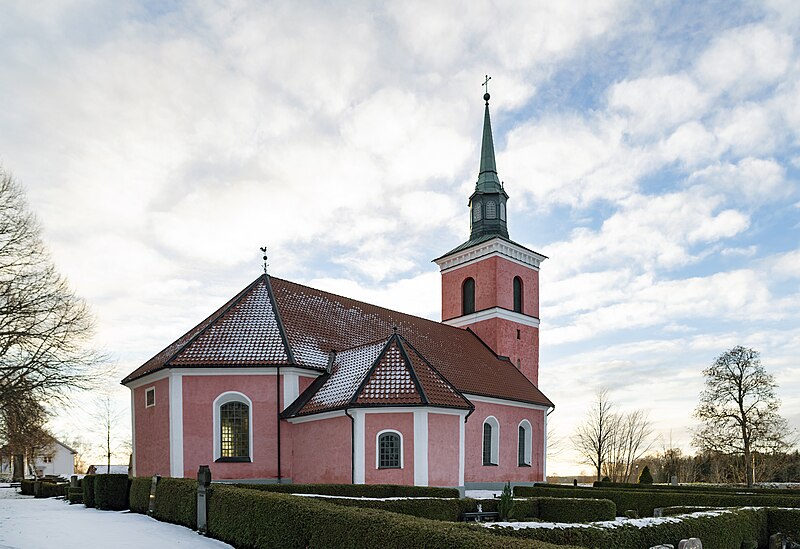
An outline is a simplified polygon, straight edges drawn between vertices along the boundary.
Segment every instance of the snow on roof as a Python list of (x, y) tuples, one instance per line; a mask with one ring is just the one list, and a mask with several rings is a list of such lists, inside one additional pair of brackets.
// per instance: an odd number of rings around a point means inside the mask
[[(553, 404), (507, 359), (498, 357), (471, 331), (376, 306), (266, 275), (262, 275), (217, 311), (125, 378), (123, 384), (161, 369), (178, 366), (206, 367), (288, 365), (320, 371), (326, 369), (329, 355), (333, 351), (341, 355), (348, 349), (366, 348), (378, 341), (384, 341), (395, 332), (402, 336), (413, 373), (417, 375), (414, 385), (432, 400), (448, 400), (452, 405), (463, 401), (458, 393), (467, 393), (549, 406)], [(359, 374), (367, 375), (362, 365), (348, 367), (347, 376), (356, 376), (345, 383), (342, 379), (335, 380), (350, 386), (363, 380), (356, 380)], [(342, 399), (330, 386), (319, 402), (329, 405), (331, 399)], [(401, 388), (397, 377), (387, 387)], [(397, 370), (392, 370), (394, 376), (405, 376)]]

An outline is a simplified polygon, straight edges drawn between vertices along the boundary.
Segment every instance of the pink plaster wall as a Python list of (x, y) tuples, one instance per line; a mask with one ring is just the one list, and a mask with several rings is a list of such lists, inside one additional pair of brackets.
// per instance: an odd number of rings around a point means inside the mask
[(429, 413), (428, 418), (428, 485), (433, 486), (459, 486), (459, 422), (463, 420), (458, 415)]
[(316, 377), (309, 377), (300, 375), (298, 384), (299, 386), (299, 394), (301, 394), (315, 381)]
[[(210, 465), (213, 479), (277, 478), (276, 376), (264, 375), (229, 375), (225, 376), (183, 376), (184, 477), (195, 477), (200, 464)], [(216, 435), (213, 431), (213, 402), (219, 395), (229, 391), (235, 391), (244, 394), (252, 401), (253, 459), (252, 463), (235, 463), (213, 462), (213, 440)], [(287, 461), (287, 452), (282, 447), (282, 476), (290, 476), (290, 465)], [(282, 401), (282, 387), (280, 393)]]
[[(471, 276), (475, 281), (476, 291), (476, 312), (497, 306), (513, 311), (513, 278), (519, 276), (523, 282), (523, 314), (539, 317), (539, 275), (538, 271), (499, 257), (492, 257), (442, 274), (442, 319), (449, 319), (461, 316), (462, 309), (461, 296), (463, 282)], [(474, 323), (469, 326), (493, 351), (499, 355), (508, 357), (534, 384), (538, 386), (539, 344), (539, 329), (508, 320), (495, 318)], [(517, 338), (517, 329), (520, 333)]]
[(293, 442), (292, 471), (292, 483), (351, 483), (352, 479), (351, 419), (347, 415), (328, 419), (294, 424), (290, 424)]
[(497, 306), (513, 311), (513, 278), (518, 275), (523, 281), (523, 314), (539, 318), (539, 272), (533, 269), (500, 257), (491, 257), (442, 274), (442, 320), (448, 320), (462, 315), (461, 295), (463, 282), (470, 277), (474, 279), (476, 288), (475, 305), (477, 311)]
[[(475, 410), (470, 416), (465, 426), (465, 482), (543, 482), (543, 462), (542, 455), (544, 440), (543, 428), (545, 411), (505, 405), (474, 402)], [(499, 461), (497, 466), (483, 466), (482, 458), (483, 423), (488, 416), (494, 416), (500, 424)], [(518, 426), (523, 419), (527, 419), (532, 425), (532, 458), (530, 467), (519, 467), (518, 462)]]
[[(370, 484), (401, 484), (414, 485), (413, 416), (413, 411), (399, 413), (365, 413), (365, 483)], [(399, 469), (378, 469), (376, 465), (376, 439), (378, 432), (386, 429), (396, 430), (402, 434), (403, 452), (403, 467)]]
[[(136, 476), (151, 476), (155, 474), (166, 476), (170, 474), (170, 464), (169, 455), (170, 451), (169, 434), (169, 379), (163, 379), (134, 389), (134, 414), (136, 435), (135, 440)], [(145, 408), (145, 391), (151, 387), (155, 387), (155, 407)]]

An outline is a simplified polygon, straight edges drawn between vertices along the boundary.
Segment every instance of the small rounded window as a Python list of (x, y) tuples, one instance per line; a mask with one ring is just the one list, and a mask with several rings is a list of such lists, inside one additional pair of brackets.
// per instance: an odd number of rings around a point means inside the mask
[(493, 201), (489, 201), (486, 205), (486, 219), (495, 219), (497, 215), (496, 208), (496, 203)]
[(472, 208), (472, 216), (473, 222), (481, 221), (482, 217), (482, 212), (481, 203), (479, 202), (474, 202)]
[(501, 220), (505, 221), (506, 219), (506, 207), (505, 205), (502, 201), (499, 206), (499, 216)]

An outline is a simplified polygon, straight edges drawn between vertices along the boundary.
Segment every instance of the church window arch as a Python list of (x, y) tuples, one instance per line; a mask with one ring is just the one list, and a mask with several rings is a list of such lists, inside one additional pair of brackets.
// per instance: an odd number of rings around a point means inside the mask
[(401, 432), (394, 430), (382, 430), (376, 436), (376, 468), (380, 469), (393, 468), (403, 468), (403, 438)]
[(462, 285), (462, 315), (470, 314), (475, 312), (475, 283), (474, 279), (470, 277), (465, 280)]
[(472, 222), (479, 222), (482, 218), (482, 205), (480, 201), (475, 201), (472, 205)]
[(497, 217), (496, 204), (494, 201), (488, 201), (486, 204), (486, 219), (494, 219)]
[(490, 416), (485, 419), (483, 426), (482, 455), (483, 466), (498, 465), (499, 459), (499, 424), (497, 420), (494, 416)]
[(253, 433), (252, 416), (252, 401), (244, 394), (237, 392), (227, 392), (218, 396), (213, 404), (214, 454), (214, 461), (227, 461), (252, 462)]
[(532, 428), (530, 423), (526, 418), (520, 422), (518, 429), (518, 466), (524, 467), (526, 466), (530, 467), (532, 460)]
[(506, 219), (506, 206), (504, 202), (500, 202), (499, 207), (499, 216), (500, 220), (505, 221)]
[(523, 283), (520, 277), (516, 276), (513, 280), (513, 309), (515, 312), (522, 313), (523, 311)]

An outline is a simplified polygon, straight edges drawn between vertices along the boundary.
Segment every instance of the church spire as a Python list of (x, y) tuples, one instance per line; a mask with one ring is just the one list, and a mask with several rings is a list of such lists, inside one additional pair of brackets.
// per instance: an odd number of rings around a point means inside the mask
[(496, 235), (508, 238), (506, 215), (506, 204), (508, 197), (497, 174), (489, 107), (488, 82), (490, 78), (488, 74), (483, 85), (488, 88), (483, 97), (485, 101), (485, 107), (479, 173), (474, 192), (469, 200), (471, 228), (470, 240), (486, 236)]

